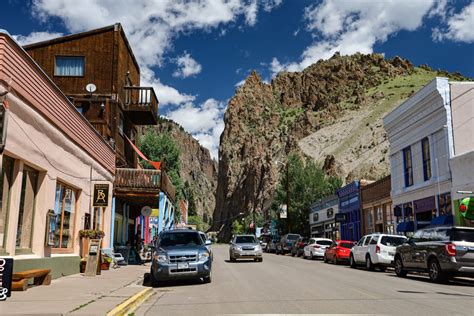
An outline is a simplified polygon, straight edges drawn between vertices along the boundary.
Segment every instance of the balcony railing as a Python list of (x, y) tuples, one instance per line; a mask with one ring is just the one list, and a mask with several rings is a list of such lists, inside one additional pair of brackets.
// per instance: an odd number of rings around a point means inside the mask
[(141, 169), (121, 168), (117, 168), (115, 178), (115, 187), (118, 189), (145, 190), (157, 190), (157, 191), (161, 189), (161, 171), (157, 170), (149, 169)]
[(152, 87), (143, 87), (127, 86), (123, 88), (125, 93), (124, 108), (125, 111), (129, 112), (130, 117), (135, 124), (140, 125), (154, 125), (157, 123), (158, 107), (158, 100)]

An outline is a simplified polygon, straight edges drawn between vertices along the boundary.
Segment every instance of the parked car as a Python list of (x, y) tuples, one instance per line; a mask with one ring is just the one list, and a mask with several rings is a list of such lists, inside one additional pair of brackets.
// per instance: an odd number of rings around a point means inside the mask
[(212, 242), (204, 232), (199, 231), (199, 234), (204, 243), (210, 254), (211, 261), (212, 259), (213, 261), (213, 254), (211, 244), (212, 246)]
[(254, 261), (263, 262), (263, 253), (262, 248), (259, 242), (254, 235), (238, 235), (233, 238), (230, 244), (229, 253), (230, 262), (234, 262), (238, 259), (254, 259)]
[(294, 243), (291, 249), (291, 255), (299, 257), (303, 255), (304, 248), (307, 244), (309, 239), (305, 237), (300, 237), (297, 242)]
[(302, 235), (289, 233), (289, 234), (284, 235), (280, 240), (279, 246), (278, 244), (277, 247), (276, 253), (285, 255), (285, 254), (290, 252), (293, 245), (295, 243), (300, 239)]
[(403, 244), (396, 248), (395, 261), (395, 271), (398, 277), (405, 277), (408, 272), (415, 271), (419, 271), (428, 272), (429, 278), (435, 282), (442, 282), (446, 281), (452, 276), (461, 275), (474, 277), (474, 228), (450, 226), (442, 226), (434, 228), (427, 228), (419, 230), (408, 240)]
[(327, 248), (332, 245), (333, 241), (331, 239), (323, 238), (310, 238), (307, 245), (304, 247), (303, 258), (306, 259), (308, 258), (312, 260), (313, 259), (323, 258), (325, 253), (326, 248)]
[(272, 241), (271, 239), (267, 245), (266, 250), (267, 253), (276, 253), (277, 245), (279, 242), (278, 240), (272, 239)]
[(366, 269), (372, 271), (377, 267), (381, 271), (385, 271), (387, 266), (393, 265), (396, 247), (404, 243), (408, 239), (404, 236), (383, 234), (376, 233), (364, 236), (359, 241), (350, 251), (350, 267), (355, 268), (361, 264), (365, 265)]
[(339, 240), (332, 243), (331, 246), (326, 249), (324, 256), (324, 262), (328, 263), (330, 261), (336, 265), (342, 262), (348, 262), (350, 255), (350, 251), (354, 246), (356, 242), (343, 240)]
[(178, 230), (171, 230), (160, 233), (157, 241), (152, 260), (150, 274), (150, 281), (153, 286), (158, 285), (160, 281), (182, 279), (203, 279), (204, 283), (210, 283), (212, 280), (212, 261), (208, 249), (197, 231), (177, 229)]

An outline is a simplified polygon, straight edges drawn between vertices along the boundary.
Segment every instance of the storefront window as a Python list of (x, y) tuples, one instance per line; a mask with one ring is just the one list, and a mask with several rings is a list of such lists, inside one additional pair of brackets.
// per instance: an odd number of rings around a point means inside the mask
[(376, 210), (376, 222), (382, 222), (383, 220), (383, 212), (381, 206), (378, 206)]
[(415, 220), (414, 219), (413, 214), (413, 210), (412, 203), (405, 203), (404, 205), (403, 203), (404, 221), (406, 222)]
[(76, 204), (77, 192), (72, 188), (60, 183), (58, 183), (56, 187), (55, 210), (56, 220), (56, 224), (54, 236), (54, 248), (73, 248), (74, 232), (74, 215), (76, 211)]
[(450, 215), (452, 214), (452, 210), (451, 195), (450, 193), (445, 193), (438, 196), (439, 208), (439, 216)]
[(18, 222), (16, 238), (16, 249), (31, 249), (31, 244), (35, 203), (37, 191), (38, 179), (38, 171), (37, 171), (24, 165), (23, 172), (21, 190), (20, 205), (18, 218)]
[(7, 224), (9, 208), (10, 198), (10, 193), (12, 184), (13, 176), (13, 172), (14, 160), (11, 158), (4, 155), (2, 160), (2, 168), (0, 180), (0, 236), (0, 249), (4, 249), (6, 240)]
[(366, 214), (367, 218), (367, 231), (368, 233), (372, 233), (373, 231), (373, 226), (374, 222), (373, 221), (373, 217), (372, 210), (368, 210)]

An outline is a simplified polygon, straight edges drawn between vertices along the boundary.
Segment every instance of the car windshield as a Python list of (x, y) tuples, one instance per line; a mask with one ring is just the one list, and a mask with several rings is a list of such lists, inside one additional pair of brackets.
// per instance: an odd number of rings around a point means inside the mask
[(237, 236), (235, 240), (235, 243), (239, 244), (242, 243), (256, 243), (256, 240), (254, 236)]
[(380, 242), (382, 245), (389, 246), (398, 246), (402, 244), (406, 241), (406, 238), (404, 237), (390, 236), (383, 236)]
[(300, 238), (300, 235), (294, 234), (288, 234), (287, 237), (288, 240), (296, 240)]
[(339, 246), (339, 247), (346, 248), (350, 249), (354, 247), (354, 244), (352, 243), (348, 243), (342, 242), (344, 243), (340, 243)]
[(315, 242), (318, 244), (321, 245), (331, 245), (333, 242), (330, 240), (320, 240)]
[(201, 238), (198, 233), (186, 233), (182, 232), (184, 233), (166, 233), (160, 238), (159, 245), (160, 247), (181, 246), (202, 245), (203, 243), (202, 239)]
[(474, 242), (474, 230), (468, 229), (454, 229), (451, 234), (452, 236), (451, 240), (453, 241), (457, 241)]

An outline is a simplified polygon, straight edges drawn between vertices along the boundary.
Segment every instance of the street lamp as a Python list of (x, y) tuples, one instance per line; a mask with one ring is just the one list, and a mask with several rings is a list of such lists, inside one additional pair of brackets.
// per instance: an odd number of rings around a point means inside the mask
[(286, 185), (287, 201), (287, 221), (288, 233), (292, 232), (291, 231), (290, 211), (290, 187), (289, 168), (289, 163), (287, 162), (286, 164), (282, 162), (277, 160), (276, 162), (277, 166), (279, 164), (285, 166), (286, 172), (287, 181)]

